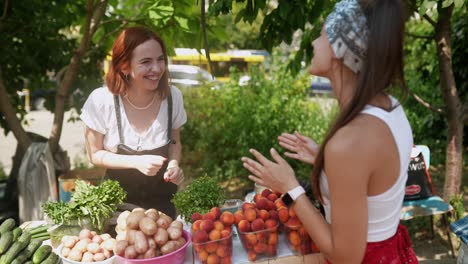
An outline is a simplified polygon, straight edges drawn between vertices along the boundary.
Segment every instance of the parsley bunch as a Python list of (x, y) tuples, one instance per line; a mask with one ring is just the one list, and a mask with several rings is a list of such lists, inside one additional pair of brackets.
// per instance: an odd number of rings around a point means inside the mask
[(198, 212), (203, 214), (209, 211), (212, 207), (219, 206), (223, 201), (224, 203), (226, 197), (223, 188), (217, 183), (216, 179), (207, 176), (203, 176), (195, 180), (183, 190), (176, 193), (171, 201), (173, 202), (181, 216), (187, 221), (191, 221), (191, 217), (193, 213)]
[(81, 223), (83, 219), (89, 219), (93, 227), (99, 231), (104, 230), (105, 220), (110, 219), (116, 210), (118, 204), (122, 203), (126, 197), (126, 192), (122, 189), (117, 181), (107, 180), (98, 186), (94, 186), (78, 179), (75, 183), (75, 190), (69, 203), (66, 203), (62, 201), (56, 202), (48, 202), (43, 205), (44, 212), (57, 224), (69, 224), (75, 221)]

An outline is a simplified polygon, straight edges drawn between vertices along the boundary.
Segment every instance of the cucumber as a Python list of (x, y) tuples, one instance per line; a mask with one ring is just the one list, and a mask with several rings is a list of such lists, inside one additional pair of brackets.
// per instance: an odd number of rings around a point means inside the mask
[(24, 263), (25, 264), (32, 264), (34, 263), (30, 260), (29, 260)]
[(34, 264), (38, 264), (45, 260), (51, 253), (52, 251), (52, 247), (48, 245), (42, 245), (40, 248), (35, 251), (32, 257), (32, 260)]
[(17, 228), (14, 228), (12, 232), (13, 232), (13, 241), (16, 241), (22, 233), (22, 229), (19, 227), (15, 227)]
[(25, 254), (27, 256), (28, 260), (34, 253), (42, 244), (42, 241), (35, 240), (31, 240), (31, 241), (28, 246), (27, 246), (25, 250), (24, 250), (20, 253), (21, 255)]
[(28, 260), (28, 258), (25, 254), (21, 254), (17, 256), (11, 263), (12, 264), (22, 264)]
[(8, 250), (5, 254), (5, 258), (4, 260), (0, 262), (0, 264), (7, 264), (11, 263), (16, 256), (25, 248), (27, 247), (31, 239), (31, 235), (28, 231), (24, 231), (18, 239)]
[(12, 231), (7, 231), (5, 234), (4, 232), (0, 238), (0, 254), (2, 254), (6, 252), (12, 243), (13, 241), (13, 235)]
[(38, 226), (34, 228), (29, 229), (29, 230), (33, 237), (36, 235), (40, 234), (47, 233), (48, 227), (47, 225), (40, 225), (42, 226)]
[(41, 264), (56, 264), (58, 262), (59, 258), (56, 254), (52, 252), (45, 260), (40, 263)]
[(7, 218), (0, 226), (0, 234), (4, 234), (5, 232), (13, 230), (14, 227), (16, 223), (14, 219), (12, 218)]

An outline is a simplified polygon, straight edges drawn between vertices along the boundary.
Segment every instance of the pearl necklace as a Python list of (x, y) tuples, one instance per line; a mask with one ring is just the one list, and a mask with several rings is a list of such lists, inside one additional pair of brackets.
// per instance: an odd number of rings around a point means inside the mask
[(132, 108), (136, 109), (137, 110), (145, 110), (149, 108), (154, 102), (156, 98), (156, 93), (155, 93), (151, 102), (147, 105), (143, 107), (139, 107), (135, 105), (130, 101), (128, 93), (125, 97)]

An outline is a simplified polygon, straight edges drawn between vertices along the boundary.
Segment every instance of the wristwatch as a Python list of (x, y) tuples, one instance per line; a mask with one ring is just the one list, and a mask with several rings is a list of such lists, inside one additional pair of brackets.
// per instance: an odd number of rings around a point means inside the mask
[(288, 208), (300, 195), (301, 195), (305, 193), (305, 192), (304, 188), (300, 185), (290, 190), (281, 197), (282, 200)]

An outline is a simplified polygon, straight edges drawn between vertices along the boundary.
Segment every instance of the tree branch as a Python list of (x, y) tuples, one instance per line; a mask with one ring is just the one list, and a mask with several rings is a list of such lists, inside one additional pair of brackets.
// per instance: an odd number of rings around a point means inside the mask
[(440, 108), (433, 107), (432, 105), (425, 101), (417, 95), (410, 90), (409, 92), (413, 97), (416, 101), (426, 108), (432, 111), (440, 114), (445, 116), (446, 115), (446, 111), (444, 109)]
[[(107, 0), (99, 0), (96, 4), (94, 8), (94, 13), (92, 18), (92, 22), (90, 30), (90, 36), (92, 37), (101, 24), (101, 22), (103, 15), (104, 15), (107, 4)], [(103, 11), (104, 8), (104, 13)]]
[(423, 17), (425, 19), (435, 28), (436, 26), (436, 22), (426, 14), (424, 14)]
[(25, 152), (32, 142), (24, 129), (21, 124), (21, 122), (17, 116), (16, 117), (16, 112), (11, 103), (9, 99), (10, 98), (7, 92), (6, 86), (3, 77), (1, 67), (0, 68), (0, 112), (3, 114), (9, 128), (13, 133), (18, 142), (18, 144), (23, 152)]
[(139, 22), (143, 20), (141, 19), (133, 19), (123, 18), (121, 19), (112, 19), (106, 20), (101, 22), (101, 25), (103, 25), (115, 22), (122, 22), (123, 24), (127, 24), (131, 22)]
[(434, 38), (434, 36), (425, 36), (414, 34), (409, 32), (405, 32), (406, 35), (410, 37), (420, 39), (424, 39), (433, 40)]
[(2, 16), (0, 17), (0, 21), (5, 19), (7, 15), (8, 3), (9, 5), (9, 0), (5, 0), (3, 12)]
[(205, 0), (201, 0), (201, 22), (203, 38), (204, 39), (205, 53), (206, 59), (207, 57), (209, 71), (212, 72), (213, 68), (212, 69), (212, 64), (210, 56), (209, 44), (207, 39), (206, 24), (206, 19), (205, 4)]
[[(107, 4), (107, 0), (98, 0), (99, 3), (94, 4), (93, 0), (87, 0), (87, 13), (84, 25), (83, 37), (82, 37), (79, 48), (73, 53), (73, 56), (69, 64), (66, 69), (64, 76), (59, 85), (55, 99), (55, 108), (53, 125), (49, 139), (49, 143), (52, 154), (57, 151), (63, 125), (63, 121), (66, 101), (70, 88), (76, 79), (81, 65), (82, 60), (89, 48), (91, 40), (100, 23), (101, 18), (104, 14)], [(93, 9), (94, 5), (98, 8)]]

